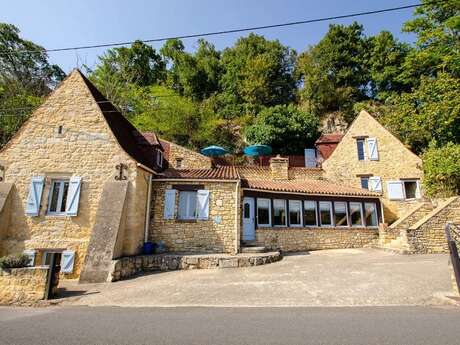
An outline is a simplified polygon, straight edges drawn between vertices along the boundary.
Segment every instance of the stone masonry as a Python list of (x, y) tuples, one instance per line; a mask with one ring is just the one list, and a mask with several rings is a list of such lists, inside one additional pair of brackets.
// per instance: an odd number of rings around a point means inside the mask
[[(5, 167), (5, 182), (13, 183), (11, 220), (1, 245), (4, 254), (21, 252), (25, 249), (71, 249), (76, 251), (74, 274), (66, 275), (72, 279), (79, 275), (96, 217), (96, 213), (105, 181), (113, 181), (118, 172), (114, 167), (123, 162), (127, 167), (125, 174), (129, 183), (126, 228), (123, 252), (127, 255), (137, 254), (142, 246), (145, 217), (146, 194), (148, 183), (145, 172), (137, 167), (137, 162), (122, 149), (106, 122), (100, 109), (78, 71), (73, 71), (34, 113), (13, 138), (0, 152), (0, 164)], [(71, 176), (80, 176), (82, 181), (78, 215), (74, 217), (60, 216), (51, 216), (47, 214), (48, 200), (52, 178), (67, 178)], [(33, 176), (45, 176), (45, 184), (42, 196), (39, 217), (29, 217), (25, 215), (25, 205), (29, 190), (30, 181)]]
[[(198, 252), (227, 253), (236, 254), (238, 250), (238, 240), (239, 219), (237, 214), (237, 182), (219, 182), (218, 180), (211, 182), (207, 181), (185, 182), (181, 180), (173, 182), (154, 182), (152, 188), (152, 208), (150, 230), (150, 238), (153, 242), (164, 241), (168, 251), (179, 252)], [(173, 184), (203, 184), (205, 189), (209, 190), (210, 193), (209, 220), (181, 220), (177, 219), (165, 220), (163, 216), (164, 214), (164, 201), (166, 189), (171, 189)], [(176, 197), (176, 216), (178, 205), (178, 194)]]
[(47, 267), (29, 267), (25, 268), (18, 268), (6, 270), (0, 270), (0, 305), (33, 305), (44, 298), (47, 279), (48, 269)]
[(210, 158), (203, 155), (197, 152), (188, 149), (184, 147), (168, 141), (162, 140), (162, 142), (165, 142), (169, 147), (168, 157), (167, 158), (169, 162), (171, 168), (176, 168), (176, 161), (177, 159), (181, 160), (181, 169), (206, 169), (211, 168), (212, 162)]
[[(383, 195), (382, 201), (384, 206), (385, 221), (390, 223), (398, 218), (414, 207), (418, 201), (392, 201), (387, 198), (387, 190), (386, 183), (391, 180), (410, 179), (422, 179), (422, 160), (407, 148), (372, 116), (363, 110), (350, 126), (347, 132), (332, 154), (322, 165), (325, 172), (325, 177), (334, 182), (360, 188), (360, 175), (367, 175), (380, 176), (382, 181)], [(379, 158), (376, 162), (367, 159), (363, 161), (358, 160), (357, 154), (356, 137), (373, 137), (377, 138), (377, 143)]]

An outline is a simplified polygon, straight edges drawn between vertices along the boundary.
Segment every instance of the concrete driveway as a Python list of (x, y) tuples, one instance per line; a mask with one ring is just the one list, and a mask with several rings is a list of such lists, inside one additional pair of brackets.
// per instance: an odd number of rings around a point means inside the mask
[(451, 294), (451, 286), (447, 255), (423, 255), (403, 256), (372, 249), (351, 249), (347, 250), (327, 250), (285, 256), (282, 261), (264, 266), (207, 270), (176, 271), (147, 275), (119, 282), (103, 284), (79, 285), (72, 281), (62, 284), (66, 290), (62, 303), (68, 305), (110, 306), (289, 306), (326, 306), (433, 305), (449, 303), (443, 296)]

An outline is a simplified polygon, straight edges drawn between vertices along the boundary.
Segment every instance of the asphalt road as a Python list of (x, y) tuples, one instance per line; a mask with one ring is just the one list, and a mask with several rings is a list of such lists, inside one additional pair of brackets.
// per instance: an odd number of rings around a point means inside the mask
[(253, 345), (284, 344), (351, 344), (356, 345), (389, 344), (406, 345), (413, 344), (458, 345), (460, 341), (460, 307), (361, 307), (323, 308), (319, 307), (305, 308), (132, 308), (107, 307), (52, 307), (37, 309), (15, 308), (0, 308), (0, 344), (66, 345), (81, 344), (115, 345), (122, 344), (200, 344), (249, 344)]

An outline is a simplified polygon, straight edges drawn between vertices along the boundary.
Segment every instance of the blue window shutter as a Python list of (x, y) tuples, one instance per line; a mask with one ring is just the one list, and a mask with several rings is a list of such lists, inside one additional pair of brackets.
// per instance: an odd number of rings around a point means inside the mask
[(73, 272), (75, 257), (75, 251), (71, 250), (66, 250), (62, 252), (61, 257), (61, 264), (60, 262), (61, 270), (59, 270), (63, 273), (71, 273)]
[(81, 177), (75, 176), (74, 176), (70, 178), (66, 205), (66, 214), (69, 216), (77, 216), (80, 196), (81, 186)]
[(176, 190), (172, 189), (169, 189), (165, 191), (164, 210), (164, 219), (174, 219), (175, 211), (176, 194)]
[(197, 193), (197, 207), (198, 219), (205, 220), (209, 219), (209, 191), (207, 190), (198, 190)]
[(44, 184), (45, 178), (42, 176), (36, 176), (32, 178), (30, 185), (29, 192), (26, 205), (26, 215), (31, 216), (38, 216), (39, 214), (41, 199), (43, 191)]

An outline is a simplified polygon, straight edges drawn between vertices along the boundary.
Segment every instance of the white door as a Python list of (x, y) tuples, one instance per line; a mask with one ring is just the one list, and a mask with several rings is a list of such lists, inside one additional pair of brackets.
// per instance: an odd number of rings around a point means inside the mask
[(250, 241), (255, 240), (255, 217), (254, 202), (254, 198), (245, 197), (243, 201), (243, 241)]

